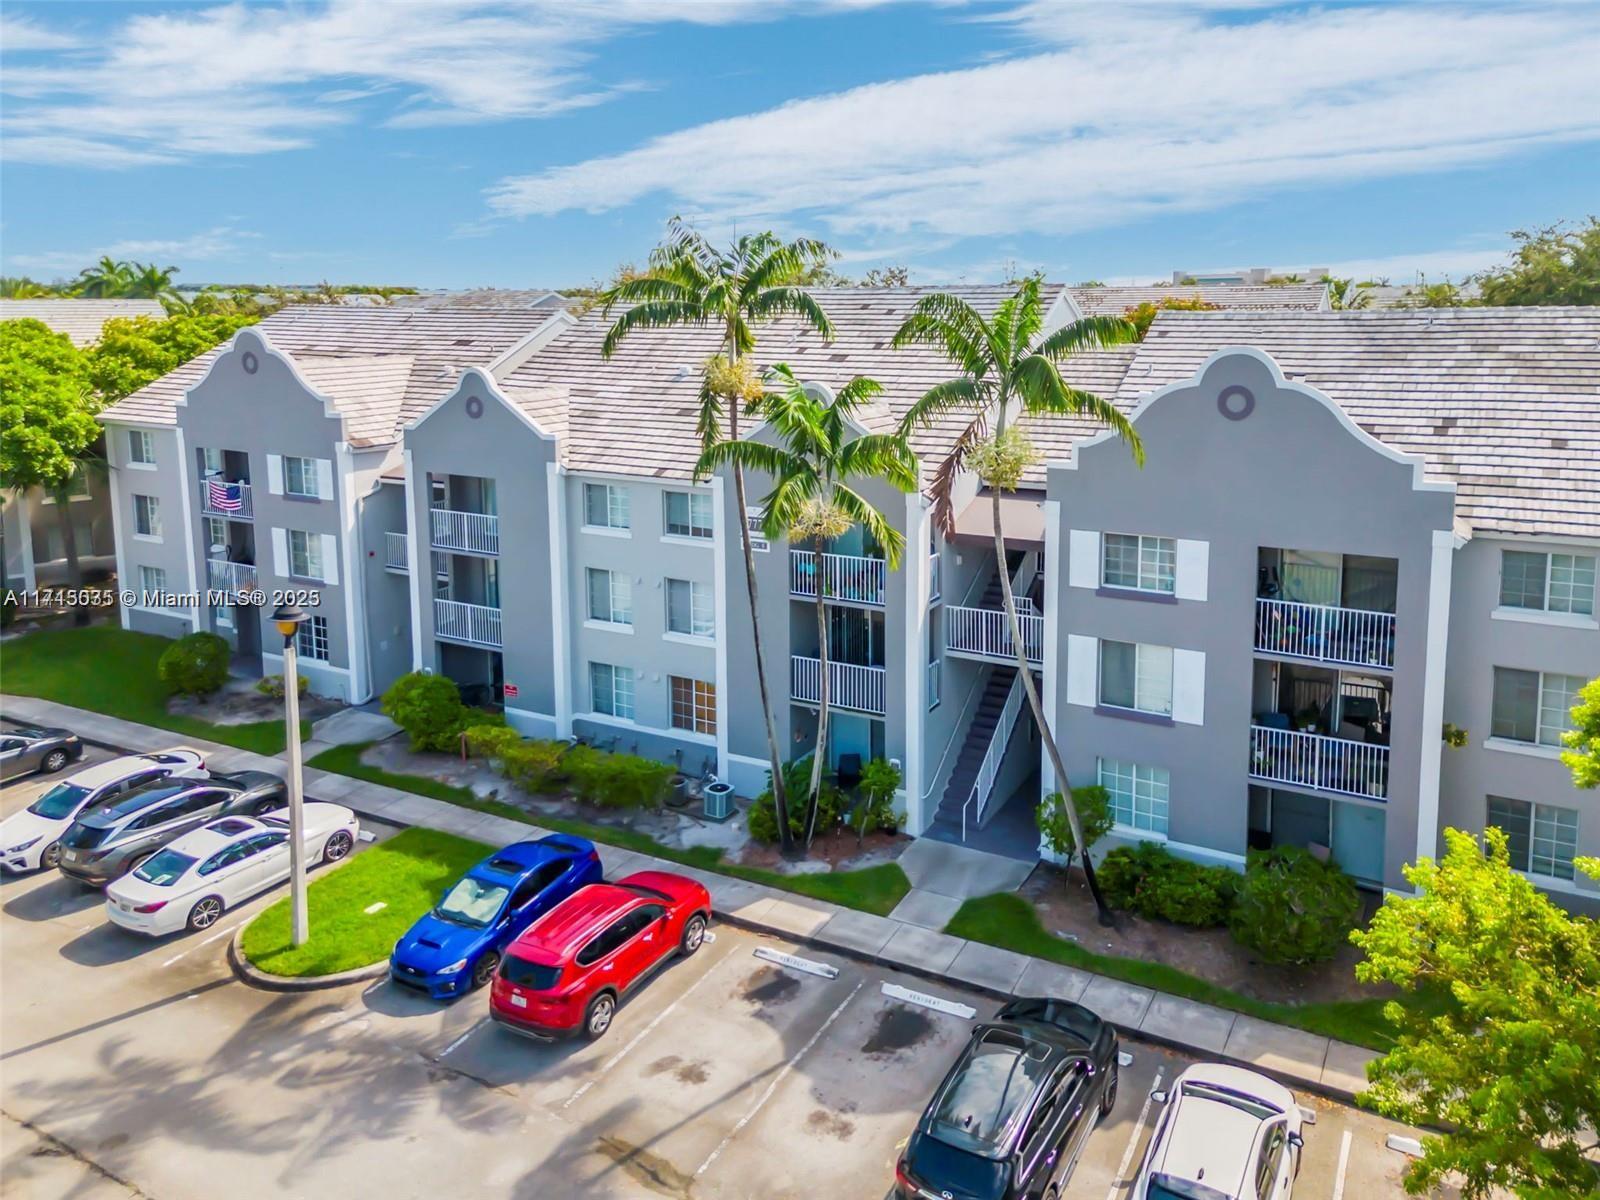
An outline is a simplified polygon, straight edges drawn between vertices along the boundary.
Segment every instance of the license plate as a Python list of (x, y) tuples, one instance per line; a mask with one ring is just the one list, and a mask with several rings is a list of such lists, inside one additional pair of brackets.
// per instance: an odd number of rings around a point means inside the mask
[(119, 909), (126, 913), (130, 913), (134, 910), (131, 904), (123, 902), (118, 902)]
[(523, 996), (514, 994), (510, 998), (512, 1005), (518, 1007), (523, 1008), (527, 1008), (527, 999)]
[(77, 852), (70, 850), (63, 850), (61, 855), (62, 861), (76, 861), (78, 857)]

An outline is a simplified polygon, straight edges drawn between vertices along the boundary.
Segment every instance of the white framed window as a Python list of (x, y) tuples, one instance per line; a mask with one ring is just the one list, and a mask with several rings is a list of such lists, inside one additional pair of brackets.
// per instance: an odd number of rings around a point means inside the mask
[(1170, 647), (1102, 640), (1100, 644), (1099, 704), (1166, 716), (1171, 715), (1173, 706), (1173, 651)]
[(284, 487), (285, 494), (303, 498), (320, 499), (319, 472), (317, 460), (311, 458), (291, 456), (284, 456), (282, 460)]
[(139, 576), (141, 593), (139, 607), (153, 608), (158, 607), (166, 607), (163, 595), (167, 588), (167, 580), (166, 571), (161, 567), (139, 566)]
[(1100, 757), (1098, 761), (1098, 783), (1108, 791), (1115, 824), (1124, 828), (1166, 836), (1168, 832), (1170, 773), (1162, 768)]
[(1503, 550), (1501, 561), (1501, 579), (1499, 603), (1503, 607), (1587, 616), (1595, 615), (1597, 556), (1566, 553), (1552, 553)]
[(162, 535), (162, 528), (159, 498), (135, 493), (134, 498), (135, 532), (138, 536), (159, 539)]
[(715, 684), (687, 677), (670, 676), (671, 720), (672, 728), (704, 734), (715, 734), (717, 728)]
[(296, 649), (299, 656), (310, 660), (327, 661), (329, 657), (328, 619), (324, 616), (311, 616), (299, 626), (296, 635)]
[(588, 611), (590, 620), (632, 626), (631, 578), (623, 573), (601, 568), (587, 568)]
[(1507, 740), (1554, 747), (1562, 747), (1562, 734), (1572, 729), (1571, 709), (1577, 702), (1577, 694), (1587, 681), (1581, 676), (1494, 667), (1490, 736)]
[(710, 637), (715, 635), (714, 608), (711, 586), (703, 583), (669, 578), (666, 582), (667, 602), (667, 627), (670, 632), (691, 636)]
[(1107, 533), (1103, 537), (1102, 560), (1102, 582), (1103, 586), (1173, 594), (1176, 586), (1176, 542), (1173, 538)]
[(590, 662), (591, 711), (631, 720), (634, 716), (634, 673), (632, 669), (599, 662)]
[(710, 539), (713, 535), (713, 511), (712, 498), (708, 493), (668, 491), (665, 495), (665, 523), (666, 533), (671, 536), (701, 538)]
[(153, 433), (145, 430), (128, 430), (129, 462), (136, 465), (156, 465)]
[(584, 488), (585, 510), (584, 524), (590, 527), (618, 530), (631, 529), (630, 495), (626, 488), (609, 484), (585, 483)]
[(1577, 852), (1579, 814), (1576, 810), (1490, 795), (1487, 806), (1487, 824), (1502, 829), (1507, 835), (1511, 864), (1515, 869), (1531, 874), (1566, 880), (1574, 879), (1574, 858)]
[(287, 531), (290, 574), (296, 577), (317, 580), (325, 580), (322, 536), (305, 531), (292, 529)]
[(207, 557), (225, 557), (229, 546), (228, 523), (225, 518), (211, 516), (203, 517), (206, 540)]
[(220, 476), (224, 470), (224, 455), (222, 450), (211, 447), (204, 447), (201, 452), (204, 472), (205, 476)]

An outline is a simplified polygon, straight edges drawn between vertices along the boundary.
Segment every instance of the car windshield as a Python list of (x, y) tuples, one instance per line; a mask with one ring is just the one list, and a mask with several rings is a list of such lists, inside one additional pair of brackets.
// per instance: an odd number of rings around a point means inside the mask
[(1207, 1083), (1191, 1082), (1183, 1085), (1184, 1096), (1225, 1104), (1244, 1112), (1260, 1121), (1282, 1114), (1278, 1107), (1245, 1093)]
[(72, 826), (61, 839), (62, 846), (73, 849), (91, 849), (100, 845), (111, 835), (114, 827), (101, 827), (79, 823)]
[(74, 815), (90, 793), (89, 789), (70, 783), (59, 783), (41, 796), (28, 808), (29, 812), (48, 819), (67, 819)]
[(486, 927), (498, 915), (509, 892), (507, 887), (467, 877), (457, 882), (435, 908), (434, 914), (445, 920), (473, 927)]
[(1205, 1184), (1181, 1179), (1165, 1174), (1158, 1174), (1150, 1177), (1145, 1195), (1147, 1200), (1231, 1200), (1226, 1194)]
[(169, 848), (162, 851), (151, 858), (134, 872), (135, 878), (159, 886), (169, 886), (175, 882), (197, 861), (195, 857), (183, 854)]
[(930, 1131), (944, 1143), (988, 1157), (1003, 1155), (1012, 1127), (1048, 1071), (1048, 1058), (1012, 1035), (990, 1030), (973, 1052), (936, 1101)]
[(512, 984), (532, 990), (541, 991), (556, 987), (562, 970), (559, 966), (534, 962), (512, 955), (506, 958), (501, 969), (502, 976)]

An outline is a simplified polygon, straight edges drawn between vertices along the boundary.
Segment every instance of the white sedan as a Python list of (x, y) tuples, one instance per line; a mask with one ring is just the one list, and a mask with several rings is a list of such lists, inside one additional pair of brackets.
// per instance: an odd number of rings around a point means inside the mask
[[(290, 871), (288, 815), (283, 809), (260, 818), (224, 817), (174, 841), (130, 874), (107, 887), (106, 915), (118, 926), (151, 936), (161, 936), (185, 929), (198, 930), (212, 926), (226, 910), (288, 879)], [(355, 814), (345, 806), (308, 802), (304, 807), (304, 844), (309, 862), (335, 863), (348, 855), (354, 847), (360, 828)]]
[(1166, 1106), (1137, 1176), (1129, 1200), (1290, 1200), (1303, 1146), (1302, 1125), (1310, 1115), (1302, 1111), (1289, 1089), (1258, 1073), (1227, 1065), (1200, 1063), (1187, 1068), (1166, 1091), (1152, 1092), (1152, 1098)]

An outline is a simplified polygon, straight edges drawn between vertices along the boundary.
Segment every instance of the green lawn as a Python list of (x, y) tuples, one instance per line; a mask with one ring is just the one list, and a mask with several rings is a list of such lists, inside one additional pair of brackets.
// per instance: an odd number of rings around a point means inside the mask
[(1392, 1027), (1382, 1014), (1383, 1001), (1374, 1000), (1297, 1005), (1258, 1001), (1164, 964), (1097, 954), (1043, 929), (1032, 906), (1018, 894), (1004, 893), (967, 900), (945, 929), (947, 933), (1107, 976), (1366, 1047), (1385, 1051), (1393, 1043)]
[(521, 808), (499, 801), (479, 798), (469, 790), (423, 777), (388, 772), (361, 762), (361, 755), (371, 743), (335, 747), (313, 757), (308, 766), (399, 789), (468, 808), (584, 837), (596, 842), (653, 855), (675, 862), (885, 916), (910, 889), (910, 882), (897, 864), (889, 863), (859, 870), (790, 876), (762, 869), (722, 862), (722, 850), (710, 847), (673, 848), (637, 831), (578, 820), (543, 815), (533, 816)]
[[(299, 948), (292, 947), (288, 896), (280, 899), (246, 926), (240, 946), (246, 958), (263, 971), (286, 976), (322, 975), (358, 968), (386, 959), (401, 934), (436, 902), (449, 883), (491, 851), (487, 845), (431, 830), (409, 829), (352, 857), (344, 866), (313, 874), (308, 893), (311, 939)], [(365, 911), (380, 900), (387, 906), (373, 914)]]
[(157, 675), (157, 661), (171, 639), (106, 626), (35, 632), (6, 644), (0, 651), (0, 687), (12, 694), (36, 697), (268, 755), (280, 754), (286, 745), (282, 720), (240, 725), (217, 725), (190, 717), (169, 715), (166, 710), (167, 694)]

